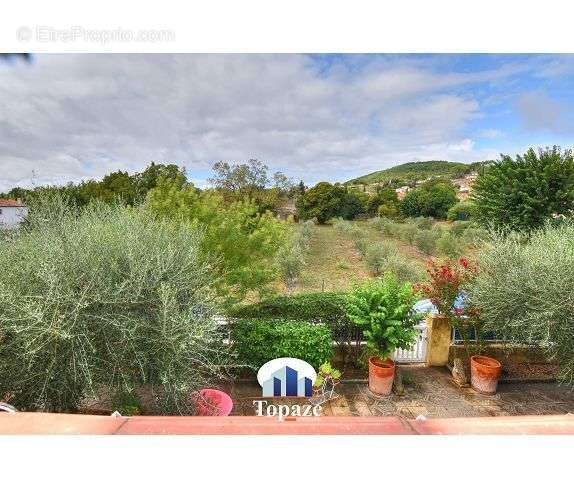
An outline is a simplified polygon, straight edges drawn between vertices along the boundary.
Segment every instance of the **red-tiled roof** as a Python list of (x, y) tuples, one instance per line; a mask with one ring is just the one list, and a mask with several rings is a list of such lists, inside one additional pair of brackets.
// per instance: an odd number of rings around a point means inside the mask
[(0, 199), (0, 207), (24, 207), (27, 206), (20, 202), (15, 200), (5, 199)]
[(0, 413), (0, 434), (140, 434), (197, 434), (201, 435), (218, 434), (228, 435), (247, 434), (315, 434), (394, 434), (418, 435), (501, 434), (545, 434), (574, 434), (574, 414), (465, 418), (441, 418), (410, 420), (393, 417), (288, 417), (280, 422), (277, 418), (245, 416), (215, 417), (117, 417), (71, 414), (19, 413)]

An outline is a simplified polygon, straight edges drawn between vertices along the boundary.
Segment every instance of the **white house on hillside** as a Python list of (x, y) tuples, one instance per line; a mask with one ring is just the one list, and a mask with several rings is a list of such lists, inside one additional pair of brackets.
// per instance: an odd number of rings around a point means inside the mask
[(17, 228), (27, 215), (28, 209), (24, 204), (19, 201), (15, 200), (0, 199), (0, 230), (13, 229)]

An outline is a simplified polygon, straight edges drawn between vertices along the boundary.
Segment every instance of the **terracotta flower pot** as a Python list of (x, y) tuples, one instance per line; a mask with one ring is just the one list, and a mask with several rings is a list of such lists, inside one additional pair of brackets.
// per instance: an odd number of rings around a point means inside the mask
[(502, 366), (500, 362), (495, 359), (485, 356), (480, 356), (476, 355), (471, 357), (470, 361), (471, 371), (471, 385), (474, 390), (480, 393), (492, 395), (496, 392), (498, 381), (501, 375)]
[(203, 389), (198, 392), (193, 393), (192, 397), (195, 402), (197, 413), (200, 416), (228, 416), (233, 408), (233, 402), (230, 396), (220, 390), (212, 389)]
[(378, 395), (389, 395), (391, 392), (395, 374), (395, 362), (389, 359), (384, 360), (379, 357), (373, 356), (369, 358), (369, 387), (370, 391)]

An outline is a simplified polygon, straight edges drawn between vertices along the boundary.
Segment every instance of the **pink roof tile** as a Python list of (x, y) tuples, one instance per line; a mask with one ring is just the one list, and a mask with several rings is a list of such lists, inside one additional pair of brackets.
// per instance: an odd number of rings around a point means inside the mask
[(276, 434), (334, 434), (338, 435), (351, 434), (408, 434), (412, 435), (461, 434), (570, 434), (574, 434), (574, 415), (570, 414), (562, 415), (495, 417), (406, 420), (395, 417), (291, 417), (279, 422), (276, 418), (244, 416), (218, 417), (117, 417), (69, 414), (19, 413), (0, 413), (0, 434), (194, 434), (199, 435), (222, 434), (226, 435), (243, 434), (271, 435)]
[(23, 203), (16, 200), (4, 199), (0, 199), (0, 207), (27, 207)]

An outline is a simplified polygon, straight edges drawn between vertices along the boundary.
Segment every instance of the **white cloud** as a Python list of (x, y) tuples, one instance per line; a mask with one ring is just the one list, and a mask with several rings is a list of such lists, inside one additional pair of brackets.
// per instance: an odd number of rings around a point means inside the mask
[(221, 159), (239, 161), (254, 157), (264, 160), (272, 169), (280, 169), (311, 183), (320, 180), (340, 180), (399, 162), (430, 158), (464, 157), (468, 160), (480, 159), (484, 154), (474, 148), (464, 131), (468, 123), (481, 115), (479, 101), (463, 89), (473, 84), (505, 78), (522, 71), (524, 66), (508, 65), (498, 70), (460, 73), (436, 70), (428, 63), (397, 58), (357, 58), (361, 63), (335, 62), (322, 72), (309, 56), (298, 55), (38, 55), (32, 64), (0, 65), (0, 192), (15, 185), (30, 186), (33, 173), (36, 184), (57, 183), (101, 176), (115, 169), (134, 171), (144, 168), (150, 160), (180, 163), (202, 180), (213, 163)]
[(497, 129), (489, 128), (488, 129), (484, 129), (480, 131), (479, 130), (478, 136), (482, 138), (490, 139), (494, 139), (502, 136), (503, 132)]
[(464, 139), (458, 143), (454, 144), (450, 144), (447, 149), (450, 151), (454, 151), (454, 152), (458, 151), (463, 152), (468, 152), (472, 150), (474, 146), (474, 141), (470, 139)]

